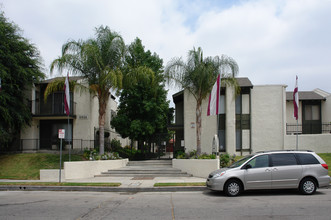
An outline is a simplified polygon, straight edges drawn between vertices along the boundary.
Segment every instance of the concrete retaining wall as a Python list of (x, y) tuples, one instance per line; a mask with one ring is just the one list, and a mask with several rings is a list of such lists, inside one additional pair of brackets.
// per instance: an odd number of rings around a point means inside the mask
[(101, 174), (101, 172), (104, 172), (108, 170), (122, 168), (120, 167), (125, 167), (128, 162), (128, 159), (121, 159), (119, 160), (108, 160), (90, 161), (64, 162), (65, 179), (68, 179), (66, 180), (72, 179), (91, 178), (95, 175)]
[(179, 169), (190, 174), (191, 174), (196, 177), (207, 178), (210, 173), (215, 170), (219, 169), (220, 165), (219, 159), (174, 159), (173, 158), (172, 163), (173, 168)]
[[(44, 169), (40, 170), (40, 179), (41, 181), (50, 182), (58, 182), (59, 180), (59, 169)], [(61, 180), (65, 180), (64, 170), (62, 168), (61, 173)]]

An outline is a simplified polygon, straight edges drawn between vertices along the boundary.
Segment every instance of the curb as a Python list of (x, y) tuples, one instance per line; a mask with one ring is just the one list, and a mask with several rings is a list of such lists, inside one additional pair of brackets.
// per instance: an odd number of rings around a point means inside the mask
[(103, 187), (95, 187), (73, 186), (35, 186), (25, 185), (19, 186), (21, 185), (16, 185), (14, 186), (0, 186), (0, 191), (75, 191), (98, 192), (162, 192), (193, 191), (202, 191), (207, 190), (207, 187), (203, 186), (187, 187), (145, 187), (137, 188)]

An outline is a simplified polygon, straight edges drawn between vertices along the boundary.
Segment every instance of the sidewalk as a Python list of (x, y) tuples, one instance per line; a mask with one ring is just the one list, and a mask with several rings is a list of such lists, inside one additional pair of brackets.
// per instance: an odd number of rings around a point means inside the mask
[[(117, 187), (108, 187), (74, 186), (30, 186), (26, 185), (22, 186), (19, 185), (13, 186), (0, 185), (0, 191), (7, 190), (14, 191), (18, 190), (37, 191), (87, 191), (110, 192), (149, 192), (184, 191), (201, 191), (207, 188), (204, 186), (187, 186), (165, 187), (154, 187), (154, 183), (183, 183), (200, 182), (204, 182), (207, 180), (205, 178), (191, 177), (99, 177), (95, 178), (81, 179), (69, 180), (65, 180), (61, 182), (88, 183), (121, 183), (121, 186)], [(14, 180), (0, 179), (0, 182), (43, 182), (39, 180)]]

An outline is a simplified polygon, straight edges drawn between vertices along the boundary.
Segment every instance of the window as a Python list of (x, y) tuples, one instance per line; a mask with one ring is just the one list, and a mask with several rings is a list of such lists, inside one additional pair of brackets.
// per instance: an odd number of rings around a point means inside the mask
[(219, 117), (219, 128), (218, 132), (219, 138), (219, 144), (220, 150), (221, 152), (225, 152), (225, 142), (226, 144), (225, 139), (225, 114), (220, 114)]
[(303, 116), (302, 133), (305, 134), (318, 134), (322, 133), (322, 129), (321, 102), (320, 100), (314, 101), (303, 101)]
[(295, 155), (298, 157), (298, 158), (300, 162), (300, 164), (304, 165), (315, 164), (319, 164), (319, 161), (311, 154), (299, 153)]
[(281, 153), (277, 154), (271, 154), (272, 165), (275, 166), (282, 166), (297, 165), (297, 161), (294, 155), (295, 154), (289, 153)]
[(249, 164), (253, 167), (251, 168), (258, 168), (269, 167), (269, 159), (268, 155), (262, 155), (260, 156), (259, 156), (251, 160), (248, 164)]
[(320, 120), (320, 110), (319, 105), (305, 105), (305, 120)]

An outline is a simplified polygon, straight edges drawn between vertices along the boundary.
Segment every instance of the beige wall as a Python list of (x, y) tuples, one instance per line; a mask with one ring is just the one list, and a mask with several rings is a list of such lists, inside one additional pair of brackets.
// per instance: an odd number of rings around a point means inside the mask
[(236, 122), (235, 101), (235, 93), (233, 88), (231, 87), (227, 87), (226, 90), (225, 105), (226, 113), (225, 128), (226, 152), (232, 155), (236, 153)]
[(326, 101), (322, 101), (322, 123), (327, 123), (327, 122), (331, 123), (331, 95), (330, 95), (326, 97)]
[(73, 139), (93, 140), (94, 139), (94, 135), (93, 126), (91, 126), (91, 120), (93, 117), (90, 105), (91, 101), (91, 97), (89, 92), (90, 91), (86, 90), (75, 89), (74, 94), (74, 102), (76, 102), (76, 119), (73, 120)]
[(195, 117), (196, 101), (193, 96), (193, 95), (188, 92), (189, 91), (184, 91), (184, 136), (185, 144), (184, 142), (186, 152), (189, 152), (193, 150), (196, 150), (196, 125), (195, 121), (196, 121)]
[[(196, 116), (195, 112), (196, 108), (196, 101), (194, 97), (188, 91), (184, 91), (184, 136), (186, 153), (191, 151), (196, 150)], [(213, 138), (216, 133), (217, 123), (217, 116), (207, 116), (208, 99), (207, 99), (202, 102), (202, 118), (201, 147), (202, 153), (212, 154), (212, 142)]]
[(220, 166), (220, 162), (219, 159), (206, 159), (202, 160), (192, 159), (174, 159), (173, 158), (172, 163), (173, 168), (179, 169), (190, 174), (191, 174), (196, 177), (207, 178), (209, 174), (213, 171), (217, 170)]
[[(298, 149), (301, 150), (311, 150), (316, 152), (317, 153), (331, 153), (331, 135), (329, 134), (307, 134), (303, 135), (298, 135)], [(290, 150), (296, 149), (296, 135), (286, 135), (285, 138), (285, 149), (292, 149)]]
[(92, 178), (96, 175), (100, 175), (102, 173), (100, 172), (105, 172), (111, 169), (116, 169), (127, 166), (128, 160), (129, 159), (121, 159), (119, 160), (110, 160), (88, 161), (66, 162), (64, 164), (65, 178), (66, 180), (73, 179)]
[(281, 85), (267, 85), (265, 86), (256, 86), (251, 90), (252, 94), (252, 104), (251, 121), (252, 143), (252, 151), (255, 152), (265, 150), (278, 150), (283, 148), (284, 144), (285, 118), (285, 101), (286, 97), (285, 90), (285, 86)]

